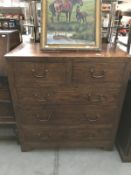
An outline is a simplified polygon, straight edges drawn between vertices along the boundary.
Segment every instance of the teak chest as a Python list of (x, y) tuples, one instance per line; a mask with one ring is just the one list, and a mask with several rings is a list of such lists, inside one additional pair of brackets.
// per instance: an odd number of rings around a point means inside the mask
[(103, 52), (73, 52), (69, 51), (57, 52), (54, 51), (50, 52), (44, 52), (40, 51), (39, 44), (29, 44), (25, 45), (23, 44), (13, 51), (6, 55), (8, 66), (8, 71), (9, 81), (17, 123), (22, 151), (25, 151), (36, 148), (79, 147), (94, 147), (108, 149), (112, 149), (113, 147), (119, 122), (122, 105), (129, 77), (129, 57), (123, 52), (118, 49), (118, 50), (111, 49), (103, 46)]

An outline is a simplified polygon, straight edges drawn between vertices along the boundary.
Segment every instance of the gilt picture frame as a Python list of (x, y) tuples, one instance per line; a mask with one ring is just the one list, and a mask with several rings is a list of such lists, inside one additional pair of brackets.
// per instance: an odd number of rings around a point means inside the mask
[(41, 49), (44, 50), (101, 50), (101, 20), (100, 16), (101, 12), (101, 1), (99, 0), (42, 0), (41, 33), (40, 42), (41, 40)]

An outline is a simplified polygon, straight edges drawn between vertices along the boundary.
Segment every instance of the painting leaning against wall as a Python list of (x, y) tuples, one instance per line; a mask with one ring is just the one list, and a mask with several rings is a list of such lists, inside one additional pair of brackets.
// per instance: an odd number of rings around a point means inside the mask
[(41, 43), (42, 49), (100, 49), (100, 0), (43, 0), (42, 11), (42, 26)]

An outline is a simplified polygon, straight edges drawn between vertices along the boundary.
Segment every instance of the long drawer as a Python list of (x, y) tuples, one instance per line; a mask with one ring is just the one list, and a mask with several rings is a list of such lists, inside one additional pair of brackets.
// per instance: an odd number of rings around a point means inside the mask
[(117, 62), (118, 63), (112, 62), (108, 62), (104, 63), (103, 61), (101, 62), (74, 62), (73, 64), (72, 77), (72, 81), (78, 83), (88, 83), (95, 82), (99, 83), (110, 82), (121, 82), (123, 79), (123, 73), (126, 68), (127, 63)]
[(12, 68), (14, 72), (15, 85), (18, 87), (41, 87), (51, 84), (49, 85), (58, 84), (64, 84), (68, 82), (70, 78), (69, 79), (70, 72), (68, 68), (68, 63), (62, 62), (58, 63), (60, 62), (54, 63), (56, 62), (51, 63), (41, 62), (34, 63), (36, 62), (15, 62), (17, 63), (13, 63), (13, 68)]
[(18, 103), (22, 105), (29, 105), (27, 104), (34, 105), (53, 104), (85, 104), (92, 105), (96, 104), (99, 105), (104, 104), (109, 106), (110, 105), (116, 105), (119, 103), (120, 91), (120, 87), (110, 87), (106, 88), (102, 86), (94, 86), (96, 87), (88, 86), (67, 86), (67, 87), (62, 86), (61, 87), (35, 88), (23, 88), (17, 89), (17, 93)]
[(96, 128), (90, 127), (92, 128), (82, 127), (61, 127), (55, 126), (57, 127), (44, 128), (36, 127), (30, 128), (32, 127), (24, 127), (20, 130), (22, 130), (22, 134), (25, 141), (30, 142), (28, 141), (41, 142), (46, 142), (63, 141), (82, 141), (97, 140), (107, 140), (111, 139), (112, 134), (112, 130), (109, 126), (109, 128)]
[(85, 105), (52, 105), (48, 106), (44, 105), (46, 106), (34, 108), (32, 109), (31, 107), (26, 109), (20, 108), (17, 109), (19, 114), (19, 116), (20, 124), (25, 125), (29, 125), (38, 126), (42, 125), (43, 126), (54, 126), (59, 125), (57, 126), (64, 125), (80, 125), (87, 126), (89, 125), (96, 126), (96, 125), (103, 126), (105, 125), (110, 126), (108, 125), (113, 126), (112, 125), (117, 119), (116, 108), (109, 106), (107, 107), (103, 106), (100, 108), (97, 106), (93, 106), (89, 107)]

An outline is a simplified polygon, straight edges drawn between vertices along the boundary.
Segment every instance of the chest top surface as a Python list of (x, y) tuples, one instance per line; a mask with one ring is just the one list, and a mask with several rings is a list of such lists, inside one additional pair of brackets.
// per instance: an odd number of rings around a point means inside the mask
[(32, 43), (34, 44), (28, 43), (24, 44), (24, 43), (18, 46), (18, 47), (7, 54), (4, 56), (8, 59), (13, 60), (11, 59), (16, 59), (18, 60), (22, 58), (24, 61), (24, 58), (27, 59), (27, 57), (30, 58), (36, 58), (34, 59), (41, 58), (56, 58), (61, 59), (59, 58), (64, 58), (68, 60), (68, 59), (79, 58), (77, 59), (82, 58), (83, 60), (89, 58), (101, 58), (112, 59), (110, 58), (123, 59), (130, 58), (131, 56), (127, 54), (127, 53), (123, 51), (118, 48), (115, 48), (108, 45), (107, 44), (103, 45), (102, 51), (79, 51), (81, 50), (75, 51), (41, 51), (40, 48), (40, 44), (38, 43)]

